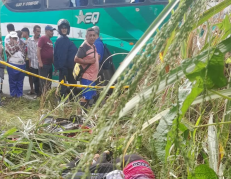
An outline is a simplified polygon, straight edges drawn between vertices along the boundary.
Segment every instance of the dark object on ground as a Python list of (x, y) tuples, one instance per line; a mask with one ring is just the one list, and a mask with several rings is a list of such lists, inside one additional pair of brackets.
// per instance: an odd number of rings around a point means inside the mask
[[(91, 175), (86, 178), (88, 179), (92, 179), (90, 178), (99, 179), (104, 179), (108, 173), (109, 173), (116, 169), (113, 165), (112, 163), (97, 163), (99, 164), (94, 164), (89, 168), (90, 174), (88, 175)], [(68, 179), (72, 178), (73, 173), (68, 172), (71, 170), (65, 170), (62, 174), (62, 176), (66, 179)], [(82, 175), (83, 177), (85, 173), (83, 171), (79, 170), (78, 172), (74, 174), (74, 179), (81, 179)]]
[[(70, 130), (83, 129), (90, 130), (87, 132), (92, 133), (91, 128), (89, 125), (83, 125), (85, 121), (85, 119), (81, 116), (74, 115), (69, 118), (70, 119), (59, 118), (55, 119), (52, 117), (46, 117), (43, 122), (43, 124), (47, 124), (46, 130), (49, 132), (55, 133), (56, 132), (62, 132)], [(69, 137), (72, 137), (76, 135), (78, 133), (66, 133), (68, 134), (63, 134)]]
[[(116, 169), (114, 165), (112, 163), (112, 157), (113, 153), (109, 151), (106, 151), (102, 153), (97, 161), (95, 161), (95, 163), (91, 165), (89, 169), (90, 173), (90, 176), (86, 178), (89, 179), (91, 179), (91, 177), (94, 177), (94, 179), (101, 179), (105, 178), (107, 174)], [(75, 168), (79, 164), (80, 158), (76, 158), (75, 160), (67, 164), (67, 169), (66, 169), (62, 172), (62, 176), (68, 179), (72, 177), (73, 173), (71, 173), (71, 170)], [(81, 179), (81, 177), (85, 174), (83, 171), (79, 170), (78, 172), (73, 175), (75, 175), (74, 179)]]

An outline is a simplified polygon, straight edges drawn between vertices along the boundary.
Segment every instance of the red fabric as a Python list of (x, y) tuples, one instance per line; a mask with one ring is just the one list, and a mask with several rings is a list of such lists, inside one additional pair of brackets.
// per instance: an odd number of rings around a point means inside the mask
[(155, 179), (155, 176), (148, 163), (144, 160), (138, 160), (133, 162), (132, 162), (127, 165), (124, 169), (123, 171), (125, 176), (125, 179), (134, 179), (138, 177), (143, 177), (151, 179)]
[(47, 65), (51, 65), (53, 62), (53, 45), (51, 40), (46, 36), (42, 36), (39, 40), (38, 43), (38, 47), (42, 48), (41, 49), (41, 59), (43, 64)]

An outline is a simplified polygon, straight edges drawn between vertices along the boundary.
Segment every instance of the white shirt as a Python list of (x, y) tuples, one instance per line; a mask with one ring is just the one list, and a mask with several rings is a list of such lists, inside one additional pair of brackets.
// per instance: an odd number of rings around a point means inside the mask
[(39, 65), (38, 64), (37, 52), (38, 40), (36, 42), (33, 35), (32, 37), (28, 39), (27, 44), (27, 56), (31, 61), (31, 67), (35, 69), (38, 69)]

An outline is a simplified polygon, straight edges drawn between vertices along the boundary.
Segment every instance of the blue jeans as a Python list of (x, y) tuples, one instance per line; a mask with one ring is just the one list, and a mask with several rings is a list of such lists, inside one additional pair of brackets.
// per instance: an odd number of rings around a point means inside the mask
[[(91, 100), (96, 94), (96, 90), (93, 88), (82, 88), (83, 92), (82, 94), (83, 98), (87, 100)], [(82, 78), (80, 82), (81, 82), (82, 85), (95, 86), (95, 82), (85, 79)]]
[[(25, 74), (19, 71), (13, 69), (9, 67), (7, 67), (7, 69), (9, 77), (10, 94), (13, 97), (19, 97), (23, 96), (23, 83), (25, 75)], [(25, 70), (25, 65), (14, 65), (16, 64), (8, 63), (19, 68)]]

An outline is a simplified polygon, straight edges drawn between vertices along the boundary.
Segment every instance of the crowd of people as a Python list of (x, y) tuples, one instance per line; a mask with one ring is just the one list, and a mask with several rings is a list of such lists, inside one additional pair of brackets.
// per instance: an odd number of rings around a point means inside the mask
[[(86, 39), (78, 49), (68, 36), (70, 32), (70, 23), (65, 19), (60, 19), (58, 22), (58, 26), (57, 30), (59, 34), (54, 46), (51, 40), (53, 36), (55, 28), (49, 25), (45, 26), (45, 35), (40, 37), (41, 32), (41, 28), (39, 25), (35, 25), (33, 29), (33, 34), (30, 38), (30, 33), (29, 29), (25, 27), (19, 31), (15, 31), (15, 28), (13, 24), (8, 24), (7, 27), (8, 34), (5, 38), (5, 50), (7, 57), (7, 62), (10, 64), (19, 68), (41, 76), (46, 77), (51, 79), (52, 77), (53, 65), (55, 71), (59, 70), (59, 82), (63, 81), (70, 84), (76, 84), (77, 82), (73, 75), (75, 63), (79, 63), (85, 71), (80, 80), (81, 84), (95, 86), (99, 70), (99, 66), (104, 54), (104, 45), (99, 36), (100, 32), (99, 27), (95, 26), (86, 30)], [(7, 67), (9, 77), (10, 95), (13, 97), (21, 97), (23, 94), (23, 83), (25, 74), (19, 71), (9, 67)], [(28, 95), (35, 95), (34, 98), (36, 98), (47, 92), (51, 87), (51, 82), (46, 80), (29, 75), (30, 90)], [(91, 99), (97, 94), (93, 89), (85, 89), (80, 101), (82, 106), (86, 107)], [(65, 97), (69, 91), (65, 85), (61, 85), (60, 94), (60, 98)]]

